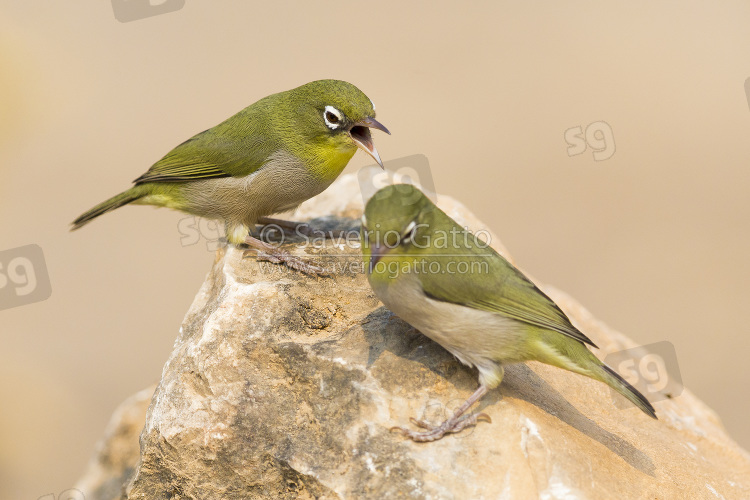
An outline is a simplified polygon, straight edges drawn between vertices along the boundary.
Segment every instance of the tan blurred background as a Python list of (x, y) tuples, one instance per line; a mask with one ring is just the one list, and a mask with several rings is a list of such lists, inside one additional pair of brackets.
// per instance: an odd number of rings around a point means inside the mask
[[(743, 85), (750, 74), (750, 2), (537, 3), (507, 2), (213, 2), (190, 0), (179, 11), (126, 23), (116, 21), (110, 2), (89, 0), (74, 2), (5, 2), (0, 17), (0, 251), (36, 243), (44, 250), (53, 293), (46, 301), (0, 311), (0, 498), (35, 498), (73, 486), (114, 408), (127, 396), (158, 380), (181, 321), (213, 260), (203, 241), (184, 248), (177, 227), (181, 214), (141, 207), (124, 208), (73, 234), (67, 224), (86, 209), (121, 190), (172, 147), (266, 95), (322, 77), (353, 81), (377, 103), (378, 116), (394, 134), (374, 137), (385, 160), (421, 152), (429, 158), (436, 190), (464, 201), (500, 236), (519, 264), (541, 281), (571, 293), (598, 317), (643, 344), (666, 340), (674, 344), (685, 384), (716, 410), (735, 439), (750, 448), (748, 381), (750, 248), (750, 112)], [(595, 162), (592, 149), (570, 158), (564, 131), (599, 121), (610, 126), (617, 149), (610, 159)], [(360, 152), (346, 169), (350, 173), (371, 162)]]

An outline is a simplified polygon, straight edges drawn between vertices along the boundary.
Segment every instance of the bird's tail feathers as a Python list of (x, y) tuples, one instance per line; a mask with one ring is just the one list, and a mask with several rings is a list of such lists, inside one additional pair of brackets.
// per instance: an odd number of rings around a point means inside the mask
[(130, 189), (111, 198), (97, 205), (77, 218), (72, 223), (71, 231), (76, 230), (83, 226), (92, 220), (106, 213), (133, 202), (144, 196), (144, 194), (137, 193)]
[(605, 364), (601, 364), (604, 374), (603, 381), (634, 404), (652, 418), (657, 419), (654, 408), (648, 400), (636, 389), (621, 376)]
[(654, 408), (645, 397), (622, 377), (603, 363), (582, 343), (561, 337), (559, 333), (543, 331), (537, 344), (536, 354), (534, 358), (545, 363), (578, 373), (604, 383), (625, 397), (649, 416), (656, 419)]

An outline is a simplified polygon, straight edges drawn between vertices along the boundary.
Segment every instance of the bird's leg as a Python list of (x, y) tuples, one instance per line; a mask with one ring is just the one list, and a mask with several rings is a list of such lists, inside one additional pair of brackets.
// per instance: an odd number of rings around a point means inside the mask
[(320, 231), (317, 232), (310, 228), (310, 225), (306, 222), (298, 222), (266, 217), (260, 217), (258, 220), (258, 224), (266, 226), (269, 225), (274, 225), (283, 230), (287, 230), (293, 234), (298, 234), (304, 236), (310, 237), (319, 236), (322, 232), (323, 238), (333, 239), (346, 237), (348, 231), (335, 231), (333, 230), (324, 232)]
[(463, 415), (471, 406), (482, 398), (489, 391), (485, 385), (481, 385), (454, 413), (451, 417), (438, 426), (434, 426), (420, 420), (414, 418), (410, 418), (411, 422), (418, 427), (428, 430), (423, 432), (414, 431), (403, 427), (394, 427), (390, 430), (397, 430), (414, 441), (421, 442), (435, 441), (441, 438), (447, 433), (457, 433), (469, 426), (476, 425), (481, 418), (485, 418), (489, 423), (491, 421), (490, 417), (484, 413), (477, 414)]
[[(307, 274), (318, 276), (323, 276), (328, 274), (324, 269), (309, 262), (286, 251), (248, 235), (243, 242), (257, 252), (257, 259), (264, 260), (274, 263), (281, 263), (291, 268)], [(249, 254), (247, 250), (243, 255), (244, 258)]]

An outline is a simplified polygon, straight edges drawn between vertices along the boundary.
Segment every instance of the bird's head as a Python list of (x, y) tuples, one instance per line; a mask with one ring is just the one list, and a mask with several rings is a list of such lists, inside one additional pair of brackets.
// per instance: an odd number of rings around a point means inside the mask
[(386, 127), (375, 119), (375, 107), (371, 100), (355, 86), (347, 82), (336, 80), (318, 80), (301, 86), (288, 92), (291, 114), (295, 117), (297, 132), (302, 135), (305, 143), (314, 145), (317, 156), (326, 161), (335, 160), (337, 156), (345, 156), (347, 163), (358, 147), (366, 152), (383, 168), (383, 164), (373, 142), (370, 129), (374, 128), (390, 134)]
[(388, 185), (376, 192), (366, 205), (362, 220), (361, 237), (363, 254), (370, 274), (381, 259), (384, 263), (393, 262), (408, 265), (415, 259), (431, 252), (431, 241), (434, 231), (433, 224), (436, 207), (419, 189), (409, 184)]

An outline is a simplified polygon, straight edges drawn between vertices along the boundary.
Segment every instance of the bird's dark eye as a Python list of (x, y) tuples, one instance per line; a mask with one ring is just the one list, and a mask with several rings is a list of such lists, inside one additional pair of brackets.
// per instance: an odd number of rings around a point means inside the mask
[(330, 129), (334, 130), (340, 127), (341, 123), (343, 120), (343, 114), (339, 110), (332, 106), (326, 106), (324, 110), (323, 115), (326, 124)]

